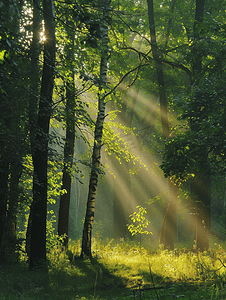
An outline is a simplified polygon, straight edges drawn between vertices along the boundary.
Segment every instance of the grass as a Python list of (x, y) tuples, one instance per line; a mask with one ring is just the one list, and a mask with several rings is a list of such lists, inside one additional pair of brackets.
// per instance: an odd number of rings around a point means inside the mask
[(225, 282), (226, 269), (224, 263), (226, 259), (226, 252), (221, 246), (216, 246), (207, 252), (197, 254), (195, 251), (189, 251), (183, 248), (170, 251), (160, 249), (156, 252), (151, 252), (135, 243), (122, 241), (116, 243), (112, 240), (101, 243), (94, 240), (93, 246), (95, 250), (92, 261), (79, 259), (80, 247), (79, 241), (70, 245), (67, 253), (56, 247), (48, 254), (49, 264), (48, 270), (28, 271), (27, 264), (24, 257), (20, 263), (0, 267), (0, 300), (14, 300), (18, 299), (29, 300), (56, 300), (64, 299), (68, 300), (109, 299), (115, 300), (136, 299), (154, 299), (158, 300), (171, 299), (226, 299)]

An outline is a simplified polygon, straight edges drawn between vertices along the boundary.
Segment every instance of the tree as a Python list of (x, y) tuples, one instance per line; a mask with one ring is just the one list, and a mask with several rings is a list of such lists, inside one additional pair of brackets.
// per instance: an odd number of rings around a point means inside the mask
[(26, 83), (23, 72), (19, 75), (21, 67), (21, 61), (17, 55), (18, 49), (23, 52), (23, 42), (18, 39), (23, 40), (23, 35), (19, 33), (19, 24), (23, 5), (18, 1), (3, 1), (1, 12), (1, 34), (0, 51), (1, 57), (0, 61), (1, 67), (0, 76), (1, 98), (1, 109), (0, 117), (1, 121), (0, 142), (0, 174), (1, 178), (0, 195), (0, 260), (7, 261), (7, 254), (9, 257), (11, 253), (15, 252), (17, 240), (16, 229), (16, 218), (19, 195), (18, 185), (22, 169), (22, 158), (26, 150), (26, 114), (22, 111), (26, 106), (27, 99), (23, 90), (22, 82), (18, 79), (21, 75)]
[[(29, 107), (29, 120), (30, 142), (30, 147), (31, 147), (30, 151), (32, 156), (34, 155), (35, 147), (35, 138), (37, 126), (37, 121), (38, 99), (40, 84), (39, 72), (40, 68), (39, 64), (40, 46), (40, 29), (41, 25), (40, 8), (40, 1), (33, 1), (33, 11), (32, 9), (33, 15), (32, 34), (32, 38), (30, 50), (31, 61), (30, 84)], [(30, 207), (30, 211), (27, 228), (26, 235), (26, 250), (29, 257), (30, 251), (30, 241), (32, 214), (33, 209), (31, 203)]]
[[(222, 171), (222, 159), (224, 146), (216, 141), (218, 135), (219, 125), (223, 130), (224, 122), (221, 118), (224, 109), (220, 111), (222, 104), (218, 105), (218, 99), (222, 103), (224, 93), (222, 83), (222, 75), (224, 78), (224, 69), (225, 60), (221, 58), (221, 67), (218, 63), (222, 45), (220, 30), (221, 22), (215, 28), (215, 22), (209, 14), (203, 14), (206, 10), (208, 13), (210, 3), (203, 1), (196, 1), (195, 18), (193, 25), (193, 35), (190, 29), (188, 39), (192, 39), (192, 45), (190, 53), (189, 61), (192, 71), (192, 85), (191, 94), (183, 107), (184, 109), (181, 118), (189, 120), (190, 129), (177, 135), (168, 140), (162, 167), (165, 173), (182, 181), (189, 179), (190, 183), (191, 201), (190, 206), (193, 212), (193, 224), (195, 228), (197, 249), (203, 250), (208, 249), (209, 245), (210, 217), (211, 193), (211, 187), (210, 176)], [(219, 68), (216, 72), (216, 64)], [(216, 11), (211, 7), (212, 12)], [(206, 3), (206, 9), (203, 8)], [(221, 74), (219, 76), (219, 69)]]
[[(167, 109), (167, 100), (165, 90), (165, 85), (163, 69), (161, 58), (159, 56), (155, 30), (154, 13), (153, 0), (148, 0), (148, 11), (149, 21), (151, 40), (151, 44), (152, 54), (155, 62), (157, 75), (157, 79), (159, 88), (160, 108), (161, 121), (162, 125), (163, 135), (165, 139), (169, 138), (170, 132)], [(162, 226), (160, 234), (160, 244), (164, 244), (164, 248), (174, 249), (174, 241), (176, 230), (176, 215), (175, 192), (175, 188), (173, 183), (169, 179), (168, 181), (171, 196), (167, 199), (166, 206), (164, 210)]]
[(67, 246), (68, 242), (68, 228), (69, 218), (70, 196), (71, 190), (72, 172), (74, 151), (75, 133), (75, 83), (74, 72), (73, 68), (74, 50), (74, 32), (67, 26), (67, 38), (68, 40), (65, 46), (65, 51), (66, 55), (67, 63), (73, 67), (68, 72), (68, 77), (66, 80), (66, 101), (65, 112), (66, 132), (66, 136), (64, 148), (64, 163), (62, 183), (62, 188), (65, 192), (60, 196), (60, 204), (58, 222), (58, 236), (65, 236), (63, 242), (64, 246)]
[(31, 236), (30, 259), (29, 264), (30, 268), (40, 267), (46, 263), (46, 225), (47, 203), (47, 170), (49, 125), (52, 108), (52, 98), (54, 82), (55, 52), (55, 27), (54, 0), (43, 0), (44, 24), (45, 31), (44, 52), (44, 60), (39, 105), (37, 123), (37, 129), (35, 137), (35, 147), (33, 157), (34, 172), (33, 177), (33, 196), (32, 209)]
[(34, 0), (33, 3), (33, 9), (32, 40), (30, 49), (31, 69), (30, 78), (31, 78), (30, 82), (29, 113), (29, 125), (30, 133), (31, 153), (33, 154), (35, 146), (35, 139), (37, 120), (38, 98), (40, 85), (39, 70), (39, 66), (40, 44), (40, 30), (41, 26), (40, 9), (40, 0)]
[(105, 99), (105, 92), (107, 81), (107, 76), (109, 52), (108, 44), (109, 40), (108, 33), (109, 11), (110, 9), (109, 4), (109, 0), (105, 0), (107, 1), (103, 1), (103, 7), (102, 30), (101, 43), (102, 41), (101, 49), (101, 53), (100, 72), (99, 81), (98, 104), (98, 113), (95, 126), (94, 139), (90, 177), (89, 186), (87, 205), (85, 220), (82, 239), (82, 243), (81, 258), (85, 256), (92, 258), (91, 245), (91, 238), (94, 215), (95, 202), (96, 192), (98, 180), (98, 175), (100, 164), (102, 142), (103, 128), (104, 121), (105, 117), (105, 108), (106, 104)]
[[(210, 215), (211, 193), (210, 191), (211, 187), (208, 162), (208, 154), (205, 146), (200, 148), (201, 163), (194, 172), (195, 176), (190, 179), (191, 197), (193, 198), (194, 206), (194, 215), (193, 220), (195, 224), (196, 230), (196, 247), (201, 251), (207, 250), (209, 247), (209, 240), (208, 236), (210, 228)], [(192, 52), (194, 58), (192, 68), (193, 69), (194, 83), (195, 86), (199, 85), (199, 75), (202, 71), (202, 57), (197, 49), (197, 44), (200, 39), (198, 26), (203, 22), (204, 7), (205, 5), (205, 0), (200, 1), (196, 0), (196, 5), (194, 25), (193, 33), (194, 43)], [(198, 131), (199, 124), (191, 118), (190, 122), (190, 126), (192, 131)]]

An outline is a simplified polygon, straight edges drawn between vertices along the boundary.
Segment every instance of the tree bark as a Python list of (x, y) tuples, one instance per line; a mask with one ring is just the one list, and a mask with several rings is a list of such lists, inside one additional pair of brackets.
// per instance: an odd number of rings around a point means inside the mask
[(11, 165), (10, 171), (11, 175), (10, 180), (9, 201), (7, 216), (7, 225), (8, 229), (7, 230), (8, 234), (7, 234), (10, 241), (15, 242), (17, 237), (16, 231), (17, 219), (17, 214), (18, 200), (19, 190), (18, 185), (19, 187), (19, 182), (22, 172), (22, 163), (20, 159), (12, 164)]
[[(158, 52), (158, 48), (156, 38), (155, 26), (154, 17), (154, 13), (153, 0), (147, 0), (148, 6), (148, 13), (150, 30), (151, 40), (151, 48), (153, 57), (155, 62), (157, 74), (157, 79), (159, 88), (160, 104), (160, 108), (161, 120), (163, 132), (163, 136), (165, 139), (169, 137), (170, 131), (168, 119), (167, 104), (167, 100), (165, 90), (165, 86), (163, 68), (160, 56)], [(168, 180), (170, 196), (166, 200), (166, 205), (164, 209), (162, 227), (160, 233), (160, 244), (164, 244), (164, 248), (174, 249), (174, 243), (176, 231), (176, 205), (174, 195), (176, 193), (172, 192), (175, 188), (173, 183), (169, 180)]]
[[(62, 183), (62, 189), (65, 189), (66, 191), (60, 198), (60, 202), (58, 222), (58, 236), (64, 236), (63, 244), (66, 248), (68, 244), (68, 231), (69, 219), (70, 197), (71, 191), (72, 171), (74, 150), (75, 136), (75, 96), (74, 73), (73, 68), (69, 72), (68, 79), (66, 83), (66, 106), (65, 110), (66, 126), (66, 138), (64, 148), (64, 163)], [(68, 43), (65, 47), (66, 61), (73, 67), (74, 51), (74, 33), (68, 31), (71, 29), (67, 28), (68, 39)]]
[(39, 75), (39, 66), (40, 44), (40, 38), (39, 36), (41, 24), (40, 11), (39, 6), (40, 8), (40, 2), (39, 0), (35, 0), (34, 2), (33, 0), (33, 34), (30, 53), (31, 57), (31, 63), (30, 82), (30, 86), (29, 109), (29, 126), (30, 132), (31, 152), (33, 156), (34, 149), (35, 137), (37, 127), (37, 116), (38, 104), (39, 86), (40, 82)]
[(196, 0), (196, 4), (195, 17), (193, 29), (193, 39), (194, 43), (192, 51), (194, 57), (192, 69), (193, 69), (193, 75), (195, 79), (196, 84), (198, 84), (198, 78), (197, 78), (202, 70), (202, 58), (197, 51), (197, 41), (200, 39), (199, 34), (198, 25), (203, 22), (203, 16), (204, 12), (205, 0)]
[[(195, 224), (196, 234), (195, 233), (196, 245), (196, 249), (201, 251), (208, 250), (209, 246), (209, 233), (211, 221), (210, 213), (211, 197), (211, 182), (210, 178), (209, 169), (207, 149), (202, 147), (200, 153), (200, 158), (199, 167), (200, 171), (194, 171), (195, 177), (190, 180), (190, 187), (192, 200), (194, 205), (192, 222)], [(202, 56), (200, 55), (197, 43), (200, 38), (199, 33), (198, 25), (203, 22), (203, 17), (205, 4), (205, 0), (196, 0), (196, 4), (195, 17), (193, 29), (193, 41), (194, 43), (192, 51), (193, 57), (193, 63), (192, 67), (194, 82), (193, 86), (195, 90), (199, 83), (199, 78), (202, 71)], [(197, 122), (196, 123), (191, 120), (190, 127), (192, 131), (197, 131), (199, 130)]]
[[(18, 43), (19, 33), (19, 28), (22, 5), (19, 5), (19, 1), (10, 1), (2, 1), (2, 5), (0, 13), (0, 17), (3, 25), (2, 37), (2, 44), (5, 49), (10, 55), (10, 59), (4, 61), (4, 67), (2, 68), (0, 77), (2, 90), (5, 92), (1, 93), (0, 110), (0, 121), (1, 125), (0, 140), (0, 221), (0, 261), (6, 262), (6, 247), (9, 247), (11, 229), (10, 224), (15, 218), (16, 211), (11, 208), (17, 206), (18, 196), (17, 190), (18, 186), (18, 170), (20, 172), (20, 168), (16, 169), (17, 163), (21, 164), (21, 159), (23, 148), (23, 143), (21, 137), (21, 125), (19, 119), (12, 117), (15, 108), (18, 101), (18, 97), (17, 99), (20, 84), (16, 84), (16, 86), (12, 86), (12, 82), (16, 82), (18, 79), (18, 70), (12, 66), (12, 61), (16, 58), (15, 49), (12, 45)], [(15, 242), (14, 245), (10, 245), (12, 252), (15, 250)], [(14, 238), (16, 238), (15, 233), (14, 229)]]
[(55, 27), (54, 0), (43, 0), (44, 21), (45, 31), (44, 54), (44, 63), (42, 77), (37, 124), (37, 131), (35, 137), (35, 146), (33, 158), (34, 171), (33, 178), (33, 203), (31, 229), (31, 236), (30, 259), (29, 264), (30, 268), (40, 267), (46, 264), (46, 226), (47, 204), (47, 170), (48, 152), (49, 130), (49, 125), (51, 113), (52, 99), (54, 80), (55, 54)]
[(1, 152), (0, 169), (0, 179), (1, 177), (0, 184), (0, 262), (4, 262), (4, 244), (3, 246), (4, 240), (4, 236), (6, 228), (7, 207), (8, 189), (8, 181), (9, 169), (9, 165), (3, 154), (3, 152)]
[(103, 9), (102, 32), (102, 49), (101, 53), (100, 74), (100, 83), (98, 97), (98, 113), (96, 122), (95, 126), (94, 139), (94, 143), (92, 157), (91, 172), (90, 176), (88, 198), (82, 239), (82, 243), (81, 258), (85, 256), (90, 258), (92, 257), (91, 248), (91, 238), (94, 215), (96, 193), (98, 181), (98, 171), (100, 164), (102, 141), (103, 127), (105, 116), (105, 97), (102, 93), (102, 89), (106, 88), (107, 78), (107, 68), (109, 51), (108, 44), (109, 39), (108, 36), (108, 26), (109, 4), (109, 0), (103, 0)]
[(200, 173), (196, 173), (194, 178), (190, 180), (190, 185), (193, 208), (192, 213), (192, 224), (195, 231), (196, 249), (200, 251), (204, 251), (209, 249), (209, 235), (211, 220), (210, 216), (211, 194), (211, 183), (209, 174), (205, 174), (202, 172), (198, 172)]
[[(37, 116), (38, 104), (39, 86), (40, 82), (39, 75), (39, 66), (40, 44), (40, 39), (39, 35), (41, 22), (40, 13), (40, 0), (34, 0), (33, 3), (33, 34), (30, 52), (31, 58), (30, 86), (29, 109), (29, 121), (30, 139), (32, 159), (33, 157), (35, 149), (35, 137), (37, 126)], [(30, 236), (31, 232), (32, 212), (32, 205), (31, 203), (29, 217), (26, 234), (26, 250), (28, 257), (30, 254)]]

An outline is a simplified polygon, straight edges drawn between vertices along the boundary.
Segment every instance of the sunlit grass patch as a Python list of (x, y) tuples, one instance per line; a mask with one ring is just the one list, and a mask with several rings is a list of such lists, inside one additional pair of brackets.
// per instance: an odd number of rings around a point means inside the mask
[(80, 248), (80, 241), (71, 243), (67, 250), (57, 245), (48, 253), (49, 267), (45, 272), (39, 270), (30, 272), (24, 262), (20, 265), (11, 265), (0, 269), (0, 299), (58, 300), (63, 299), (92, 300), (122, 300), (134, 298), (133, 293), (138, 296), (134, 299), (139, 299), (139, 286), (143, 290), (143, 299), (157, 299), (153, 286), (159, 287), (157, 291), (160, 299), (226, 299), (225, 285), (226, 255), (224, 248), (216, 245), (208, 251), (200, 253), (183, 248), (170, 251), (159, 248), (155, 253), (135, 242), (122, 240), (117, 242), (113, 240), (103, 241), (93, 239), (93, 259), (79, 260)]
[(171, 251), (159, 249), (156, 253), (150, 254), (147, 250), (134, 243), (129, 243), (121, 242), (116, 244), (112, 244), (110, 249), (108, 244), (99, 251), (100, 260), (116, 275), (126, 277), (130, 282), (133, 277), (137, 276), (137, 278), (143, 276), (146, 280), (150, 280), (150, 271), (153, 273), (154, 277), (167, 281), (183, 281), (212, 280), (225, 275), (225, 268), (222, 263), (226, 260), (226, 254), (221, 250), (209, 250), (208, 252), (198, 253), (197, 252), (184, 249)]

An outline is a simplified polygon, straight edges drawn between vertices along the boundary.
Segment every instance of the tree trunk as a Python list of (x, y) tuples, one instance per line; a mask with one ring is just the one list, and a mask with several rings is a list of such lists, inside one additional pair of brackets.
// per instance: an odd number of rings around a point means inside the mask
[(191, 190), (191, 196), (193, 201), (194, 207), (192, 217), (192, 223), (195, 230), (196, 249), (200, 251), (208, 250), (209, 246), (209, 233), (211, 220), (210, 219), (210, 215), (211, 193), (211, 188), (210, 176), (202, 173), (196, 173), (194, 178), (190, 180)]
[(9, 165), (3, 154), (3, 152), (1, 152), (0, 167), (0, 179), (1, 177), (0, 184), (0, 263), (4, 261), (4, 236), (6, 228), (7, 207), (8, 189), (8, 181), (9, 169)]
[[(65, 194), (61, 195), (60, 200), (59, 214), (58, 221), (58, 236), (64, 236), (63, 244), (66, 248), (68, 244), (68, 231), (69, 217), (70, 197), (71, 191), (72, 171), (74, 150), (75, 134), (75, 97), (74, 74), (73, 67), (69, 72), (68, 78), (73, 78), (67, 80), (66, 85), (66, 106), (65, 110), (66, 120), (66, 138), (64, 148), (64, 163), (62, 183), (62, 189), (66, 190)], [(68, 44), (65, 46), (66, 60), (69, 64), (69, 65), (73, 66), (74, 52), (74, 33), (68, 31), (71, 29), (67, 28), (68, 38)]]
[[(4, 62), (4, 68), (2, 68), (0, 77), (2, 90), (0, 104), (0, 121), (1, 125), (0, 140), (0, 261), (6, 261), (6, 247), (8, 247), (10, 238), (9, 234), (10, 232), (9, 223), (12, 222), (12, 207), (17, 205), (17, 191), (19, 178), (15, 180), (16, 175), (20, 168), (17, 170), (13, 167), (19, 162), (21, 162), (21, 154), (23, 147), (20, 134), (21, 125), (17, 119), (12, 117), (15, 104), (18, 100), (17, 96), (19, 83), (14, 87), (12, 83), (18, 81), (18, 74), (16, 68), (12, 68), (12, 62), (16, 56), (15, 49), (12, 44), (16, 45), (18, 41), (19, 35), (20, 13), (21, 15), (22, 5), (19, 5), (19, 1), (4, 0), (1, 7), (0, 16), (3, 23), (2, 45), (8, 45), (7, 53), (10, 53), (10, 59)], [(12, 247), (11, 251), (15, 251), (15, 247)], [(13, 193), (15, 197), (11, 197)], [(13, 214), (15, 218), (15, 210)]]
[(10, 168), (9, 190), (8, 201), (8, 207), (7, 211), (6, 226), (4, 234), (5, 235), (4, 239), (4, 243), (6, 247), (6, 254), (7, 258), (11, 261), (18, 261), (18, 254), (14, 253), (16, 252), (16, 247), (18, 242), (17, 237), (17, 229), (16, 231), (17, 223), (17, 213), (18, 205), (19, 187), (18, 189), (19, 182), (22, 172), (22, 159), (18, 159), (18, 157), (17, 156), (16, 160), (11, 163)]
[(49, 125), (51, 113), (52, 97), (54, 82), (55, 52), (55, 27), (54, 0), (43, 0), (44, 21), (45, 29), (44, 58), (44, 63), (42, 77), (37, 126), (37, 130), (35, 138), (35, 146), (33, 158), (34, 171), (33, 178), (33, 203), (31, 229), (30, 266), (29, 268), (40, 267), (46, 264), (46, 226), (47, 204), (47, 169), (48, 151), (49, 129)]
[(40, 39), (39, 35), (41, 24), (40, 11), (39, 6), (40, 8), (40, 2), (39, 0), (35, 0), (34, 2), (33, 0), (33, 34), (30, 52), (31, 58), (31, 63), (30, 82), (30, 86), (29, 109), (29, 124), (30, 134), (31, 150), (32, 156), (34, 151), (35, 135), (37, 127), (37, 114), (38, 104), (39, 86), (40, 82), (39, 75), (39, 66), (40, 44)]
[[(155, 26), (154, 17), (154, 13), (153, 0), (147, 0), (148, 6), (148, 13), (150, 30), (151, 40), (151, 47), (152, 53), (156, 66), (158, 86), (159, 86), (160, 106), (161, 121), (162, 125), (163, 133), (164, 138), (168, 138), (170, 134), (169, 123), (168, 121), (167, 102), (165, 91), (165, 86), (163, 68), (161, 60), (158, 52), (158, 48), (156, 38)], [(162, 227), (160, 233), (160, 244), (164, 244), (164, 248), (174, 249), (174, 243), (176, 231), (176, 205), (174, 195), (174, 191), (172, 194), (172, 190), (174, 190), (174, 184), (168, 180), (169, 186), (169, 191), (170, 195), (166, 201), (166, 205), (164, 209)]]
[[(40, 39), (39, 35), (41, 22), (40, 13), (40, 0), (34, 0), (33, 3), (33, 34), (30, 53), (31, 57), (31, 62), (30, 85), (29, 108), (29, 125), (30, 135), (31, 153), (33, 158), (35, 147), (35, 137), (37, 126), (37, 116), (38, 104), (39, 86), (40, 82), (39, 75), (39, 66), (40, 44)], [(31, 203), (29, 217), (26, 234), (26, 251), (29, 258), (30, 252), (30, 242), (32, 211), (32, 205)]]
[[(192, 200), (194, 204), (193, 215), (193, 221), (191, 221), (195, 224), (196, 232), (196, 246), (197, 250), (203, 251), (209, 249), (209, 234), (211, 219), (210, 215), (211, 195), (211, 186), (210, 175), (208, 175), (209, 169), (207, 149), (202, 149), (200, 152), (200, 163), (199, 169), (202, 171), (194, 171), (195, 177), (190, 180), (190, 187)], [(200, 39), (198, 25), (203, 22), (203, 16), (204, 12), (205, 0), (196, 0), (196, 5), (195, 18), (193, 30), (193, 37), (194, 43), (193, 47), (192, 52), (194, 58), (192, 68), (193, 68), (194, 88), (195, 90), (199, 83), (199, 77), (202, 71), (202, 58), (197, 48), (197, 41)], [(192, 131), (198, 131), (199, 129), (197, 124), (191, 120), (190, 126)]]
[(103, 88), (106, 87), (107, 79), (107, 73), (108, 55), (109, 51), (108, 44), (109, 39), (108, 36), (108, 28), (109, 2), (108, 0), (104, 0), (103, 5), (103, 19), (101, 24), (102, 28), (102, 49), (101, 53), (100, 74), (100, 83), (98, 97), (98, 113), (96, 123), (95, 125), (94, 142), (92, 157), (91, 171), (89, 184), (89, 188), (85, 220), (82, 239), (82, 243), (81, 258), (85, 256), (92, 258), (91, 247), (91, 236), (94, 217), (95, 202), (97, 185), (98, 181), (98, 171), (100, 164), (102, 141), (103, 126), (105, 117), (105, 95), (101, 93)]
[(199, 34), (199, 28), (198, 30), (199, 23), (202, 23), (203, 21), (204, 8), (205, 4), (205, 0), (196, 0), (196, 4), (195, 19), (193, 29), (193, 39), (194, 43), (192, 51), (194, 59), (192, 69), (193, 67), (193, 77), (194, 75), (196, 85), (197, 85), (199, 80), (196, 78), (199, 76), (202, 69), (202, 58), (198, 52), (197, 53), (197, 48), (196, 44), (199, 39), (200, 39)]

